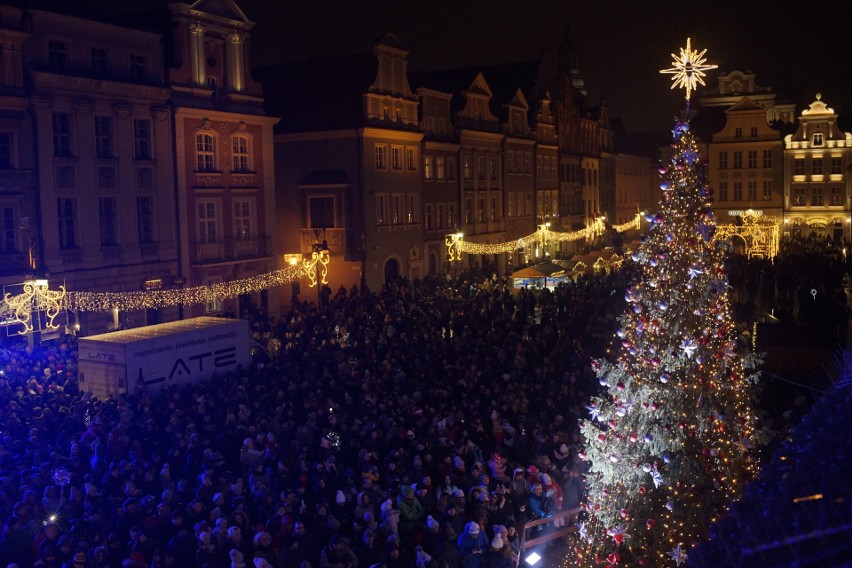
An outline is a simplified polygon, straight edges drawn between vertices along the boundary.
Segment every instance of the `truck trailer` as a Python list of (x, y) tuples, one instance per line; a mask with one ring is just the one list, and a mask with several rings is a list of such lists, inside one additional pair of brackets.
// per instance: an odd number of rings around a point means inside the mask
[(217, 375), (235, 371), (241, 366), (248, 369), (251, 364), (249, 321), (216, 317), (197, 317), (189, 319), (83, 337), (78, 340), (80, 390), (102, 399), (128, 393), (144, 388), (150, 391), (202, 381)]

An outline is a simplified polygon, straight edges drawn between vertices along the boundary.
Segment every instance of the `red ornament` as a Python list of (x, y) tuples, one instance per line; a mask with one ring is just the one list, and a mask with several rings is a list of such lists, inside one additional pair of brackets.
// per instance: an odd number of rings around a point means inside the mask
[(612, 566), (616, 565), (621, 561), (621, 557), (617, 553), (613, 552), (606, 557), (607, 562)]
[(609, 427), (614, 429), (617, 425), (617, 421), (613, 419), (612, 419), (608, 421), (608, 425)]
[(629, 516), (629, 511), (626, 509), (622, 509), (620, 512), (621, 517), (626, 520)]
[(639, 489), (639, 493), (643, 495), (646, 494), (647, 490), (646, 487), (642, 486), (640, 486)]
[(638, 439), (638, 435), (634, 432), (629, 435), (629, 438), (628, 438), (631, 443), (635, 443)]
[(602, 443), (606, 441), (606, 436), (603, 434), (599, 434), (598, 439)]
[(616, 386), (617, 390), (619, 391), (623, 391), (625, 388), (625, 386), (623, 382), (618, 382)]
[(651, 530), (655, 527), (656, 523), (657, 522), (653, 519), (648, 519), (646, 522), (646, 527), (650, 530)]

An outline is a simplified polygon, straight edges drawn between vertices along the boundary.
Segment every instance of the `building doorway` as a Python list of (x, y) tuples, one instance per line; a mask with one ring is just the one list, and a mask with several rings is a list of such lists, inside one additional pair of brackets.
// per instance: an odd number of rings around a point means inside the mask
[(398, 260), (394, 258), (389, 258), (386, 262), (384, 266), (384, 283), (391, 283), (400, 278), (400, 265)]

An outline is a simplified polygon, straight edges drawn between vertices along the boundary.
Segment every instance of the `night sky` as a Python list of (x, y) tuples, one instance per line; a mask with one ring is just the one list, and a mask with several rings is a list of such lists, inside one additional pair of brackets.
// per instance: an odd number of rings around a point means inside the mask
[[(659, 74), (658, 70), (670, 66), (672, 56), (691, 36), (693, 49), (707, 49), (708, 63), (719, 64), (719, 71), (746, 70), (756, 72), (758, 85), (776, 88), (782, 84), (791, 85), (799, 103), (811, 102), (818, 91), (839, 114), (852, 113), (852, 42), (845, 38), (849, 34), (844, 1), (834, 0), (782, 8), (780, 3), (721, 0), (690, 1), (566, 0), (511, 1), (507, 0), (237, 0), (250, 19), (258, 23), (253, 32), (255, 64), (260, 65), (369, 51), (373, 41), (388, 32), (394, 33), (411, 49), (410, 70), (419, 71), (528, 60), (537, 57), (543, 47), (557, 48), (568, 30), (574, 41), (592, 104), (603, 96), (612, 116), (623, 118), (628, 131), (665, 131), (682, 105), (682, 93), (670, 91), (670, 76)], [(164, 4), (166, 0), (97, 0), (113, 11)], [(710, 71), (710, 85), (716, 72)]]

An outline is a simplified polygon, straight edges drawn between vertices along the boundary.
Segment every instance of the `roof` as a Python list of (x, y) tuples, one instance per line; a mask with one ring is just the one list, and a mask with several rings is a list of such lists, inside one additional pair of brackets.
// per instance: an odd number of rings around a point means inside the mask
[(551, 277), (564, 276), (566, 272), (566, 269), (550, 261), (546, 261), (535, 265), (520, 269), (511, 275), (512, 278), (534, 278)]
[(232, 325), (236, 322), (243, 321), (230, 318), (203, 316), (188, 319), (117, 331), (80, 338), (80, 341), (101, 341), (118, 344), (126, 344), (158, 338), (168, 334), (214, 328), (226, 325)]

